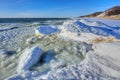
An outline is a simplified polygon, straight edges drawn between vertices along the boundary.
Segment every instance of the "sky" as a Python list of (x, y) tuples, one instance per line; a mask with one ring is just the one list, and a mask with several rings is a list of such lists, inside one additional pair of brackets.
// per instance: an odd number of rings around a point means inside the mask
[(88, 14), (99, 11), (103, 11), (114, 6), (120, 5), (120, 0), (0, 0), (0, 18), (11, 18), (15, 17), (14, 18), (18, 17), (19, 18), (24, 17), (22, 18), (26, 17), (24, 18), (31, 17), (51, 17), (49, 18), (54, 17), (77, 17), (79, 16)]

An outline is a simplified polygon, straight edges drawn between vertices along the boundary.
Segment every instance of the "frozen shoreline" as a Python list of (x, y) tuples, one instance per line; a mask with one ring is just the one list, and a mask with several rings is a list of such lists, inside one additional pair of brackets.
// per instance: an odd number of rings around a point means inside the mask
[[(82, 19), (78, 20), (74, 20), (66, 21), (60, 28), (59, 26), (60, 32), (49, 35), (43, 34), (42, 33), (47, 30), (51, 30), (50, 33), (55, 32), (55, 26), (53, 30), (52, 26), (47, 29), (45, 27), (43, 32), (39, 31), (38, 32), (43, 35), (35, 37), (35, 32), (34, 30), (39, 27), (38, 26), (28, 27), (23, 27), (15, 28), (11, 30), (9, 29), (0, 31), (0, 44), (1, 44), (0, 48), (4, 48), (7, 50), (14, 50), (19, 51), (15, 54), (7, 57), (0, 54), (0, 68), (2, 68), (0, 74), (3, 75), (2, 72), (4, 72), (9, 69), (13, 70), (11, 75), (9, 71), (5, 78), (12, 80), (17, 79), (23, 80), (21, 79), (30, 79), (34, 80), (38, 79), (83, 79), (96, 80), (103, 79), (101, 80), (111, 79), (109, 80), (116, 79), (120, 79), (120, 63), (119, 65), (120, 60), (118, 56), (119, 56), (120, 44), (119, 36), (120, 34), (120, 21), (114, 21), (111, 23), (112, 21), (107, 20), (91, 19)], [(23, 58), (19, 58), (22, 53), (23, 56), (29, 54), (32, 56), (25, 56), (27, 62), (25, 63), (23, 67), (29, 67), (30, 69), (29, 71), (29, 69), (21, 74), (14, 75), (16, 72), (18, 66), (18, 62), (20, 66), (21, 64), (17, 58), (21, 59)], [(32, 52), (27, 51), (26, 50), (24, 54), (24, 49), (26, 48), (30, 47), (30, 49), (35, 46), (39, 46), (43, 51), (43, 57), (41, 58), (35, 54), (33, 48), (32, 48), (33, 50)], [(36, 57), (35, 56), (41, 59), (43, 60), (41, 61), (35, 61), (37, 65), (31, 64), (32, 58), (32, 57)], [(8, 53), (3, 50), (1, 50), (1, 53)], [(23, 49), (18, 49), (22, 46)], [(30, 62), (31, 66), (30, 67), (28, 66)], [(28, 40), (28, 42), (26, 45), (26, 40)], [(1, 61), (5, 59), (5, 62)], [(9, 64), (13, 64), (10, 66), (9, 68)], [(38, 28), (42, 30), (43, 28)], [(100, 29), (103, 28), (105, 29)]]

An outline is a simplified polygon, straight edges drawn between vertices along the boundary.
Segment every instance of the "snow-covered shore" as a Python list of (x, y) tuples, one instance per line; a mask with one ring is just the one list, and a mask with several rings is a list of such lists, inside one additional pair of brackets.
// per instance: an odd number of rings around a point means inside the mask
[[(96, 80), (114, 80), (112, 79), (119, 80), (120, 78), (120, 58), (119, 60), (120, 52), (119, 54), (120, 48), (120, 21), (118, 20), (112, 20), (90, 19), (73, 19), (75, 20), (70, 20), (65, 22), (59, 28), (54, 26), (44, 26), (46, 27), (40, 26), (41, 27), (33, 26), (29, 27), (29, 26), (22, 27), (3, 28), (1, 28), (0, 35), (0, 65), (0, 69), (2, 69), (0, 72), (0, 79), (15, 80), (20, 79), (18, 80), (23, 80), (25, 79), (30, 80), (51, 79), (56, 80), (60, 79), (65, 79)], [(16, 52), (14, 54), (12, 50)], [(25, 60), (27, 62), (22, 62)], [(11, 52), (11, 55), (7, 55), (10, 54)], [(36, 34), (37, 31), (37, 36)], [(39, 47), (34, 47), (37, 46)]]

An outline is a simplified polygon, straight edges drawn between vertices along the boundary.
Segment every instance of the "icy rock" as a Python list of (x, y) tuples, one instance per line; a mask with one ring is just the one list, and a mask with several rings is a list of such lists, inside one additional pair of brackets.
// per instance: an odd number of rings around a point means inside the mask
[(28, 44), (30, 44), (34, 43), (38, 40), (37, 37), (32, 37), (26, 40), (27, 45)]
[(38, 47), (34, 47), (30, 49), (28, 47), (20, 57), (19, 63), (17, 71), (19, 74), (19, 72), (28, 70), (38, 62), (43, 53), (42, 49)]
[(47, 26), (41, 26), (36, 29), (35, 30), (35, 35), (49, 35), (60, 31), (59, 30), (57, 27), (53, 26), (49, 26), (51, 25)]

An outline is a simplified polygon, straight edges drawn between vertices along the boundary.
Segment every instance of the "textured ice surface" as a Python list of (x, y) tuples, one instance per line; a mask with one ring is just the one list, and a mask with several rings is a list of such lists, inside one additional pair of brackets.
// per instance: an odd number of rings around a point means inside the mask
[(34, 47), (30, 49), (26, 49), (24, 53), (20, 56), (20, 58), (17, 71), (18, 73), (24, 71), (28, 70), (38, 62), (43, 53), (42, 49), (41, 49), (38, 47)]
[[(74, 21), (69, 21), (64, 23), (63, 26), (64, 29), (73, 33), (78, 33), (76, 34), (80, 35), (80, 33), (91, 33), (96, 35), (105, 36), (114, 36), (114, 37), (119, 39), (120, 38), (119, 34), (120, 35), (119, 33), (118, 33), (120, 29), (120, 27), (116, 27), (108, 26), (108, 25), (101, 22), (92, 22), (85, 20), (72, 20)], [(117, 30), (118, 32), (116, 32)]]
[[(104, 43), (96, 44), (94, 47), (95, 52), (93, 51), (88, 52), (84, 60), (80, 63), (76, 65), (71, 65), (62, 69), (54, 70), (56, 71), (51, 71), (45, 76), (41, 76), (37, 79), (54, 79), (58, 80), (58, 79), (62, 80), (71, 79), (76, 79), (83, 80), (81, 79), (85, 80), (83, 79), (87, 80), (85, 79), (92, 80), (105, 80), (107, 79), (112, 80), (116, 79), (114, 80), (119, 80), (120, 78), (120, 64), (119, 62), (120, 60), (118, 56), (120, 55), (119, 52), (120, 47), (118, 46), (120, 46), (119, 42), (114, 42), (116, 43)], [(115, 51), (116, 53), (113, 52)]]
[(25, 26), (21, 27), (13, 29), (8, 30), (0, 31), (0, 48), (4, 48), (10, 50), (14, 50), (19, 47), (24, 47), (26, 42), (25, 42), (28, 37), (34, 34), (34, 28), (36, 27), (28, 27)]
[[(25, 79), (30, 80), (38, 80), (43, 79), (54, 80), (52, 79), (59, 80), (57, 79), (64, 80), (70, 79), (89, 80), (120, 80), (120, 60), (119, 58), (120, 42), (103, 43), (103, 42), (91, 45), (92, 44), (87, 44), (79, 41), (87, 39), (91, 39), (103, 36), (105, 37), (112, 36), (117, 38), (118, 40), (120, 37), (120, 21), (116, 21), (93, 19), (81, 19), (79, 20), (74, 20), (68, 21), (64, 23), (61, 29), (64, 30), (64, 29), (67, 31), (61, 31), (61, 33), (64, 33), (63, 36), (67, 35), (67, 37), (69, 36), (72, 40), (65, 38), (64, 39), (58, 36), (50, 35), (46, 36), (42, 38), (32, 46), (36, 45), (41, 47), (45, 52), (46, 55), (42, 57), (41, 61), (36, 66), (32, 67), (37, 61), (38, 60), (35, 61), (36, 56), (38, 59), (38, 54), (34, 54), (36, 55), (35, 57), (30, 55), (35, 50), (29, 49), (27, 49), (21, 56), (18, 61), (20, 61), (19, 65), (18, 66), (18, 71), (25, 70), (22, 74), (17, 74), (19, 75)], [(68, 34), (69, 32), (74, 33), (77, 35)], [(9, 77), (15, 79), (16, 78), (14, 75), (13, 77)], [(78, 41), (74, 40), (79, 37)], [(3, 62), (2, 63), (2, 64), (9, 61), (10, 60)], [(37, 52), (37, 48), (34, 52)], [(46, 29), (45, 30), (49, 29), (49, 27)], [(43, 28), (40, 30), (44, 30)], [(35, 62), (35, 63), (32, 62), (36, 61)], [(47, 33), (50, 34), (52, 33)]]

